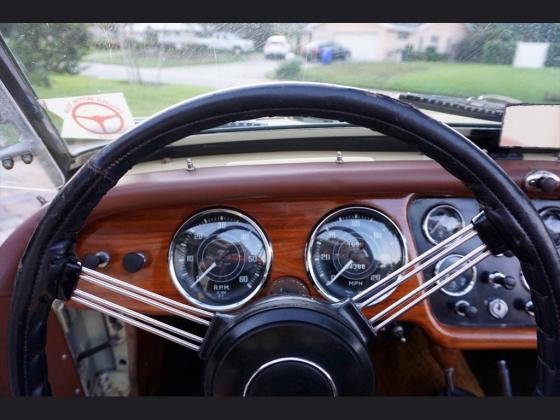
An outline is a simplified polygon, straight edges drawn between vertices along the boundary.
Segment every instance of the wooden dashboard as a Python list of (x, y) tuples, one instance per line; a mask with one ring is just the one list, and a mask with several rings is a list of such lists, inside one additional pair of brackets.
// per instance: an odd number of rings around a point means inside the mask
[[(342, 206), (364, 205), (381, 211), (396, 223), (408, 244), (409, 260), (417, 255), (407, 216), (409, 204), (416, 197), (448, 196), (469, 197), (469, 190), (433, 161), (393, 161), (368, 163), (327, 163), (285, 164), (204, 168), (192, 172), (170, 171), (126, 176), (102, 201), (79, 234), (78, 249), (79, 257), (105, 250), (112, 260), (101, 272), (185, 303), (185, 300), (172, 283), (168, 266), (168, 251), (173, 236), (181, 224), (199, 210), (216, 207), (237, 209), (254, 219), (268, 235), (273, 249), (273, 258), (270, 274), (263, 288), (252, 301), (267, 295), (275, 281), (286, 276), (294, 277), (303, 282), (313, 297), (322, 298), (310, 279), (305, 266), (305, 246), (314, 227), (325, 215)], [(419, 325), (435, 343), (443, 347), (461, 349), (536, 348), (536, 334), (533, 327), (475, 328), (451, 327), (440, 323), (433, 315), (427, 300), (404, 315), (401, 320)], [(560, 174), (560, 164), (549, 161), (504, 161), (500, 165), (522, 186), (524, 175), (536, 168)], [(82, 282), (80, 288), (91, 291), (104, 298), (144, 313), (154, 313), (153, 307), (114, 294)], [(418, 275), (402, 285), (384, 301), (366, 310), (366, 315), (371, 316), (420, 284), (422, 280)], [(147, 258), (146, 266), (131, 275), (121, 265), (125, 253), (141, 251)], [(554, 198), (542, 193), (539, 197)]]

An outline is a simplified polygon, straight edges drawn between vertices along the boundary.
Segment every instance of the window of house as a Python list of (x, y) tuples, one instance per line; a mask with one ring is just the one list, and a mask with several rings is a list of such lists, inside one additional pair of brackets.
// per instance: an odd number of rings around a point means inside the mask
[(430, 42), (436, 44), (437, 44), (439, 40), (439, 36), (435, 35), (432, 35), (430, 38)]
[(405, 32), (398, 32), (398, 39), (408, 39), (409, 35), (409, 33)]

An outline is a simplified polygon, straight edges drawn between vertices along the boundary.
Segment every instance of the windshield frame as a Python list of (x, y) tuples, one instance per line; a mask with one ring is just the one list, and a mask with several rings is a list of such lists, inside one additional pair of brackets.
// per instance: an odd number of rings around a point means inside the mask
[(17, 59), (6, 43), (2, 35), (0, 33), (0, 78), (8, 91), (33, 129), (46, 147), (49, 153), (64, 176), (65, 182), (69, 177), (74, 163), (74, 159), (67, 146), (49, 117), (45, 109), (40, 105), (38, 97)]

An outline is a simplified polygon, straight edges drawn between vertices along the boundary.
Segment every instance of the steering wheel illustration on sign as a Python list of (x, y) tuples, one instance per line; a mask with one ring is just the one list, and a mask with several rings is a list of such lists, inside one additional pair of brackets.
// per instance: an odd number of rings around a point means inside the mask
[(116, 109), (109, 105), (97, 102), (90, 101), (80, 103), (72, 109), (71, 116), (74, 121), (82, 128), (92, 133), (106, 135), (120, 133), (123, 129), (125, 124), (121, 113)]

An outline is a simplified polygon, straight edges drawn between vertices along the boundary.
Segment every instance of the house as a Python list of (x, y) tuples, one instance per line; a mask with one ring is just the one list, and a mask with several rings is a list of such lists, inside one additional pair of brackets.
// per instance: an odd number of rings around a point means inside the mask
[(453, 47), (469, 33), (470, 29), (469, 24), (463, 23), (314, 23), (306, 26), (302, 40), (303, 44), (320, 40), (337, 42), (349, 49), (353, 60), (360, 61), (400, 61), (402, 53), (405, 47), (409, 46), (415, 51), (420, 52), (424, 51), (429, 47), (433, 47), (438, 53), (445, 54), (452, 53)]
[(197, 23), (135, 23), (128, 25), (124, 25), (123, 30), (126, 37), (140, 42), (144, 42), (148, 41), (150, 36), (155, 36), (159, 44), (173, 46), (171, 47), (180, 48), (189, 43), (200, 33), (204, 31), (203, 26)]

